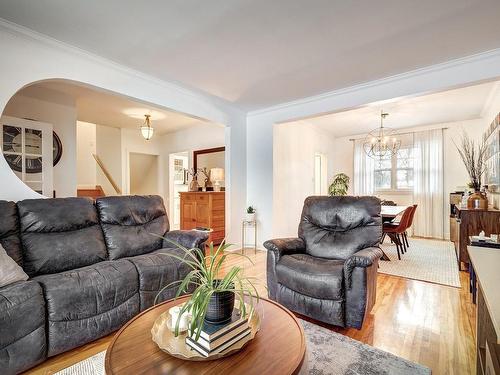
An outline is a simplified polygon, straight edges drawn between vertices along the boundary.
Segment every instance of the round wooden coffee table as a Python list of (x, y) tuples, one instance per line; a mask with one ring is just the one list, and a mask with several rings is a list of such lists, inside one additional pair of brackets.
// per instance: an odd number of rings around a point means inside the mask
[(184, 360), (173, 357), (162, 351), (158, 347), (152, 340), (151, 331), (154, 322), (159, 315), (175, 305), (184, 302), (188, 297), (183, 297), (176, 300), (171, 300), (155, 306), (139, 314), (125, 325), (114, 337), (106, 353), (105, 368), (107, 375), (116, 374), (212, 374), (216, 375), (227, 374), (263, 375), (268, 374), (298, 374), (304, 361), (306, 349), (304, 332), (300, 323), (290, 311), (273, 301), (262, 298), (257, 309), (261, 316), (261, 327), (255, 338), (240, 351), (230, 356), (217, 360), (197, 362)]

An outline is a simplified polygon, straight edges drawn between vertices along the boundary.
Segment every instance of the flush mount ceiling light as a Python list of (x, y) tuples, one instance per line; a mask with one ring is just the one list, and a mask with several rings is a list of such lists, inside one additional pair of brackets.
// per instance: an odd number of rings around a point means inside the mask
[(154, 132), (154, 128), (151, 125), (150, 119), (151, 115), (144, 115), (145, 117), (145, 121), (143, 125), (140, 128), (142, 136), (147, 140), (150, 140), (153, 136)]
[(363, 143), (363, 147), (366, 154), (371, 158), (378, 159), (392, 156), (397, 153), (401, 145), (401, 141), (397, 138), (397, 134), (394, 129), (388, 128), (383, 126), (384, 119), (390, 114), (381, 111), (380, 118), (380, 127), (377, 128), (368, 133)]

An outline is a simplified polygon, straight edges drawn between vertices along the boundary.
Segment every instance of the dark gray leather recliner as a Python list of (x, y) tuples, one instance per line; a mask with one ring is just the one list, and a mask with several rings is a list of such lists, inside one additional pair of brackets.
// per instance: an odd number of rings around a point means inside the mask
[[(196, 247), (203, 248), (208, 235), (194, 231), (169, 231), (169, 224), (161, 197), (155, 196), (100, 197), (95, 204), (91, 200), (83, 198), (38, 199), (21, 201), (16, 203), (0, 201), (0, 242), (9, 256), (22, 266), (31, 279), (0, 288), (0, 374), (15, 374), (34, 366), (49, 357), (82, 345), (113, 332), (141, 311), (151, 306), (159, 290), (170, 282), (182, 279), (189, 271), (186, 265), (165, 254), (180, 252), (171, 242), (162, 240), (161, 235), (189, 248)], [(176, 288), (172, 287), (162, 293), (160, 301), (175, 297)]]
[(343, 327), (361, 328), (366, 314), (370, 311), (375, 302), (378, 261), (383, 254), (378, 246), (382, 233), (382, 225), (380, 213), (380, 201), (375, 197), (338, 197), (312, 196), (305, 200), (298, 231), (298, 238), (273, 239), (265, 242), (264, 246), (269, 250), (267, 256), (267, 281), (270, 298), (284, 305), (293, 311), (320, 321)]

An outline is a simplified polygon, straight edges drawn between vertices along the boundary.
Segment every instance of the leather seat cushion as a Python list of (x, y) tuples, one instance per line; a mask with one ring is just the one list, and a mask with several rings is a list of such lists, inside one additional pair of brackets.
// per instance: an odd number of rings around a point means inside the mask
[(48, 321), (48, 354), (51, 356), (84, 344), (106, 335), (121, 327), (127, 321), (139, 312), (138, 277), (134, 264), (126, 260), (108, 261), (81, 268), (56, 274), (39, 276), (34, 279), (42, 285), (47, 305)]
[[(182, 250), (173, 248), (162, 248), (151, 253), (128, 258), (127, 259), (135, 265), (139, 276), (139, 285), (141, 306), (141, 310), (151, 307), (159, 291), (164, 287), (175, 281), (181, 280), (192, 270), (189, 266), (174, 258), (165, 254), (172, 254), (183, 257), (184, 253)], [(178, 289), (180, 283), (176, 283), (163, 291), (158, 300), (158, 302), (174, 298)]]
[(282, 284), (295, 291), (310, 297), (333, 300), (339, 300), (343, 299), (343, 268), (344, 262), (339, 260), (333, 260), (313, 257), (306, 254), (283, 255), (276, 266), (276, 274), (278, 283)]
[(276, 294), (276, 301), (295, 312), (312, 318), (319, 321), (338, 326), (345, 327), (345, 300), (333, 300), (316, 298), (304, 295), (284, 286), (285, 285), (278, 284)]
[(2, 366), (1, 372), (7, 374), (16, 374), (44, 360), (46, 356), (45, 317), (45, 303), (40, 285), (32, 281), (23, 281), (0, 288), (0, 362)]
[(160, 236), (163, 236), (169, 230), (169, 224), (162, 198), (158, 196), (117, 196), (115, 197), (104, 197), (96, 199), (96, 205), (98, 210), (103, 231), (110, 259), (116, 259), (144, 254), (161, 248), (163, 240)]
[(19, 235), (19, 223), (17, 211), (17, 208), (14, 202), (0, 201), (0, 245), (6, 250), (7, 254), (17, 262), (22, 267), (22, 257), (21, 243)]
[(57, 198), (55, 199), (33, 199), (21, 201), (17, 203), (20, 218), (21, 236), (23, 247), (24, 268), (27, 274), (31, 276), (55, 273), (90, 265), (107, 259), (107, 253), (102, 231), (100, 227), (96, 209), (92, 201), (86, 198)]

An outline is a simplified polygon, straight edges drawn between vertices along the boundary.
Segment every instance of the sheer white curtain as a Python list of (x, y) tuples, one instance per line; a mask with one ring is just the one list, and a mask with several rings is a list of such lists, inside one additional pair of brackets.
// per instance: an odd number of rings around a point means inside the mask
[(374, 170), (375, 164), (373, 159), (367, 156), (363, 148), (363, 140), (355, 140), (354, 143), (354, 195), (373, 195), (374, 191)]
[(443, 129), (436, 129), (414, 133), (414, 182), (413, 195), (414, 203), (418, 205), (413, 224), (413, 234), (417, 236), (439, 238), (443, 238), (444, 217), (443, 210)]

